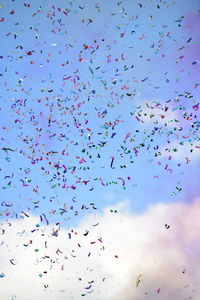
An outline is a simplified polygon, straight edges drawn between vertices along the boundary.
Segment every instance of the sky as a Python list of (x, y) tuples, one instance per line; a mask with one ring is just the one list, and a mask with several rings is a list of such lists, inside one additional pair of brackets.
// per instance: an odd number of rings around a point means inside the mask
[(200, 2), (196, 0), (160, 1), (156, 0), (88, 1), (23, 1), (0, 1), (0, 39), (1, 43), (0, 58), (0, 128), (0, 188), (1, 192), (0, 227), (0, 296), (1, 300), (66, 299), (130, 300), (157, 299), (199, 299), (199, 284), (200, 274), (197, 269), (199, 245), (199, 232), (198, 216), (200, 193), (199, 180), (200, 176), (199, 95), (200, 53), (199, 42)]

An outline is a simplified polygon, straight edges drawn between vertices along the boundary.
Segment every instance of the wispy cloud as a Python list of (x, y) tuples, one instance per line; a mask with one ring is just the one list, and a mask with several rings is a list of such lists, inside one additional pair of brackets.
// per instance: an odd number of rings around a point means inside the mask
[(59, 224), (52, 226), (41, 225), (38, 218), (33, 216), (20, 220), (10, 220), (1, 224), (0, 256), (1, 290), (1, 300), (13, 299), (28, 300), (37, 299), (41, 300), (80, 299), (84, 296), (88, 299), (123, 300), (142, 299), (160, 299), (164, 300), (173, 299), (179, 300), (186, 299), (193, 299), (197, 300), (200, 293), (199, 285), (200, 275), (198, 268), (200, 245), (200, 225), (199, 221), (200, 207), (200, 199), (196, 199), (192, 204), (180, 203), (151, 205), (146, 212), (137, 216), (130, 212), (128, 202), (121, 203), (114, 207), (109, 207), (105, 209), (102, 215), (90, 215), (76, 228), (66, 229)]
[(169, 144), (167, 144), (161, 148), (162, 157), (167, 157), (171, 156), (173, 160), (180, 161), (185, 160), (186, 163), (190, 163), (191, 161), (195, 159), (199, 159), (200, 155), (200, 147), (198, 142), (180, 141), (173, 141)]

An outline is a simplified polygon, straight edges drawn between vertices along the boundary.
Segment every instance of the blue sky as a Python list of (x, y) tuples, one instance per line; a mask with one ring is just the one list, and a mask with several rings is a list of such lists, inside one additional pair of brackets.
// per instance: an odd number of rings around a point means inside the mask
[[(193, 113), (191, 122), (195, 120), (193, 106), (198, 103), (198, 79), (199, 63), (193, 63), (199, 60), (198, 47), (198, 1), (114, 1), (97, 3), (93, 1), (57, 1), (31, 1), (30, 6), (14, 1), (9, 1), (0, 9), (1, 17), (5, 19), (1, 24), (1, 115), (1, 147), (15, 149), (1, 152), (1, 181), (2, 217), (8, 212), (14, 218), (22, 216), (22, 210), (37, 215), (46, 214), (51, 222), (60, 221), (65, 218), (71, 224), (76, 224), (88, 210), (81, 209), (82, 205), (89, 207), (89, 211), (96, 211), (91, 203), (101, 211), (105, 206), (114, 204), (125, 199), (131, 199), (131, 207), (134, 212), (144, 211), (152, 203), (188, 200), (188, 194), (199, 195), (198, 179), (199, 171), (199, 156), (189, 152), (190, 163), (186, 165), (185, 154), (169, 161), (164, 149), (168, 140), (179, 143), (182, 139), (182, 132), (191, 136), (183, 142), (198, 144), (198, 126), (192, 129), (189, 121), (184, 120), (179, 106), (184, 106), (184, 112)], [(160, 116), (163, 109), (147, 109), (146, 103), (160, 103), (160, 107), (169, 106), (170, 113), (174, 109), (175, 116), (167, 116), (166, 126)], [(148, 114), (144, 123), (135, 119), (138, 112)], [(179, 97), (179, 102), (175, 101), (177, 96), (186, 92), (191, 93), (193, 98)], [(155, 156), (157, 144), (162, 149), (161, 158)], [(60, 209), (66, 204), (69, 212), (61, 216)], [(182, 125), (183, 129), (178, 139), (175, 134)], [(61, 187), (65, 184), (69, 186), (74, 185), (76, 189)], [(193, 17), (196, 23), (193, 27), (190, 21)], [(111, 169), (111, 155), (115, 158)], [(155, 127), (159, 129), (150, 137)], [(124, 187), (119, 177), (126, 181)], [(155, 112), (155, 116), (150, 119), (150, 114)], [(167, 172), (166, 168), (171, 168), (173, 172)], [(82, 157), (87, 161), (80, 164)], [(79, 182), (88, 180), (87, 185)], [(33, 161), (41, 156), (43, 160)], [(134, 148), (139, 150), (137, 157)], [(171, 129), (172, 135), (166, 135)], [(13, 205), (7, 208), (5, 203)], [(79, 214), (74, 216), (75, 209)], [(144, 143), (143, 149), (139, 144)], [(187, 181), (190, 173), (191, 180)], [(66, 173), (63, 165), (68, 169)], [(181, 188), (180, 193), (176, 187)]]

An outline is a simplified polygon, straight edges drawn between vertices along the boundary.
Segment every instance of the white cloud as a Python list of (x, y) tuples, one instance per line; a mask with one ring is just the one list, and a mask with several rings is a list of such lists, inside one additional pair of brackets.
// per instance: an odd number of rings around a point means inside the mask
[(171, 156), (175, 161), (183, 161), (183, 159), (186, 163), (190, 163), (193, 159), (198, 159), (200, 156), (200, 150), (199, 145), (197, 142), (193, 142), (191, 143), (187, 141), (182, 141), (182, 144), (180, 144), (180, 141), (173, 141), (169, 144), (167, 144), (161, 148), (160, 152), (162, 153), (162, 158)]
[(162, 125), (167, 124), (167, 128), (171, 128), (175, 126), (175, 120), (180, 119), (180, 115), (179, 115), (178, 111), (173, 109), (171, 104), (167, 104), (164, 100), (152, 100), (150, 101), (143, 101), (143, 103), (140, 102), (140, 105), (136, 106), (134, 111), (134, 115), (138, 121), (142, 122), (146, 126), (151, 127), (151, 126), (155, 127), (157, 124), (157, 127), (164, 126)]
[[(31, 299), (46, 300), (83, 299), (82, 293), (86, 299), (113, 300), (174, 299), (179, 300), (188, 299), (199, 300), (200, 288), (199, 289), (200, 273), (198, 269), (200, 246), (200, 224), (199, 220), (200, 210), (200, 199), (196, 199), (193, 203), (189, 204), (184, 203), (160, 204), (152, 206), (144, 213), (140, 215), (133, 215), (129, 210), (127, 201), (114, 207), (105, 209), (103, 215), (89, 215), (77, 228), (66, 230), (58, 225), (35, 227), (39, 220), (35, 217), (31, 217), (21, 220), (12, 220), (1, 224), (0, 239), (0, 273), (4, 273), (6, 277), (0, 278), (0, 300), (7, 300), (14, 299), (27, 300)], [(86, 229), (90, 232), (85, 237)], [(168, 229), (164, 225), (171, 225)], [(138, 279), (138, 287), (135, 286)], [(71, 232), (71, 239), (68, 238)]]

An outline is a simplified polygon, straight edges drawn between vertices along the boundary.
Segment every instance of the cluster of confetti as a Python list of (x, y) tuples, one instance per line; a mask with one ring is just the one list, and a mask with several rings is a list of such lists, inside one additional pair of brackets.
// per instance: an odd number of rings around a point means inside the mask
[[(181, 7), (181, 1), (99, 1), (32, 1), (26, 3), (10, 0), (1, 3), (0, 10), (1, 45), (0, 62), (1, 103), (0, 107), (1, 127), (1, 166), (0, 170), (1, 206), (0, 212), (2, 221), (0, 246), (5, 247), (4, 234), (12, 225), (12, 220), (24, 220), (35, 214), (40, 217), (40, 223), (26, 229), (33, 237), (20, 247), (32, 249), (33, 254), (49, 262), (48, 272), (51, 272), (52, 265), (58, 263), (61, 273), (68, 259), (74, 259), (85, 248), (78, 240), (80, 235), (85, 237), (86, 243), (95, 249), (85, 255), (85, 259), (89, 261), (92, 252), (99, 251), (103, 254), (104, 246), (103, 237), (97, 236), (90, 239), (90, 234), (99, 224), (97, 214), (101, 213), (102, 204), (95, 200), (96, 196), (107, 191), (116, 191), (120, 193), (135, 190), (140, 185), (141, 173), (146, 173), (150, 184), (159, 186), (161, 180), (167, 180), (171, 176), (173, 183), (168, 189), (168, 197), (177, 196), (185, 189), (181, 177), (198, 157), (200, 151), (199, 86), (200, 57), (198, 50), (200, 40), (198, 30), (193, 24), (199, 24), (200, 13), (194, 4), (192, 13), (188, 13), (188, 7)], [(46, 254), (52, 237), (59, 237), (60, 227), (70, 224), (72, 229), (68, 232), (67, 240), (73, 239), (73, 245), (68, 255), (57, 247), (54, 259)], [(88, 214), (94, 217), (90, 231), (86, 227), (81, 234), (74, 231), (72, 224)], [(91, 294), (95, 288), (95, 283), (91, 279), (80, 292), (80, 296)], [(34, 238), (42, 230), (42, 249), (34, 242)], [(54, 231), (46, 234), (44, 228), (54, 223)], [(14, 252), (9, 262), (14, 268), (17, 263)], [(136, 280), (136, 285), (139, 289), (143, 275), (139, 274)], [(119, 214), (118, 209), (109, 209), (110, 215)], [(6, 280), (6, 275), (0, 270), (0, 280)], [(116, 252), (111, 256), (114, 261), (120, 259)], [(17, 239), (27, 231), (18, 233)], [(44, 272), (38, 275), (41, 279), (45, 276)], [(165, 228), (170, 230), (170, 225), (164, 224)], [(158, 287), (157, 294), (162, 294)], [(48, 289), (48, 283), (43, 288)]]

